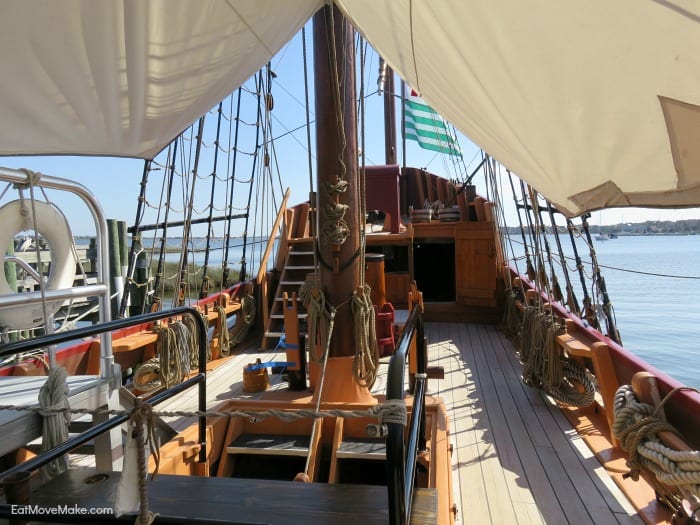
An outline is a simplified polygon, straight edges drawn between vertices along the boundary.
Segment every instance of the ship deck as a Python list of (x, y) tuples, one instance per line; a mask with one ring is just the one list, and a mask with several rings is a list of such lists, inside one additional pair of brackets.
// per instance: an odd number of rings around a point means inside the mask
[(426, 323), (430, 364), (444, 367), (445, 379), (430, 382), (430, 393), (443, 397), (450, 418), (451, 440), (454, 445), (453, 462), (453, 489), (462, 522), (490, 524), (511, 523), (525, 524), (584, 523), (643, 523), (634, 509), (554, 402), (541, 392), (524, 385), (520, 377), (522, 367), (509, 340), (493, 326), (450, 323)]
[[(521, 366), (511, 343), (494, 326), (456, 323), (425, 323), (429, 345), (429, 365), (444, 367), (445, 379), (429, 381), (429, 393), (441, 397), (445, 402), (450, 422), (450, 439), (454, 449), (452, 457), (453, 491), (458, 510), (457, 523), (493, 524), (510, 523), (526, 524), (583, 523), (643, 523), (634, 509), (554, 402), (548, 396), (523, 384), (520, 378)], [(242, 368), (259, 357), (266, 361), (284, 360), (283, 354), (250, 348), (230, 357), (208, 373), (209, 407), (225, 399), (259, 396), (242, 392)], [(197, 400), (195, 395), (180, 397), (159, 407), (165, 410), (195, 410)], [(196, 421), (189, 417), (174, 417), (166, 420), (177, 432)], [(382, 366), (374, 391), (383, 393), (386, 383), (386, 366)], [(278, 375), (270, 374), (271, 389), (285, 388)]]

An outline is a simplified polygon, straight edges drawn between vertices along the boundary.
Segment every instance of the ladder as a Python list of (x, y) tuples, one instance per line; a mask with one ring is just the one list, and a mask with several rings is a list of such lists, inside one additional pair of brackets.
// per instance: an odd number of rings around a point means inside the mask
[[(283, 299), (286, 292), (290, 298), (295, 293), (299, 297), (299, 290), (306, 279), (307, 274), (314, 272), (313, 254), (311, 241), (290, 245), (285, 262), (277, 288), (262, 342), (262, 349), (272, 349), (279, 341), (284, 332), (284, 322)], [(301, 332), (305, 332), (307, 315), (304, 306), (299, 304), (298, 318)]]

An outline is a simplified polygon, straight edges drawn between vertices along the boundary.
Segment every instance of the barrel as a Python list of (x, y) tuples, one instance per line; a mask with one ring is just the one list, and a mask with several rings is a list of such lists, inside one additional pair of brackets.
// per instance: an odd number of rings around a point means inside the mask
[(379, 253), (366, 253), (365, 258), (365, 280), (371, 289), (371, 297), (372, 303), (380, 308), (386, 303), (386, 288), (384, 268), (384, 255)]

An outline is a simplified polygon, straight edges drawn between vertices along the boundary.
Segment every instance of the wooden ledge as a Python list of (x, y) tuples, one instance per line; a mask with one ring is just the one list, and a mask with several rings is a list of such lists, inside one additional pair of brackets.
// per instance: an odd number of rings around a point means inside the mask
[(128, 335), (122, 338), (112, 341), (112, 348), (114, 353), (121, 352), (132, 351), (156, 342), (158, 338), (158, 334), (148, 331), (150, 332), (140, 332)]

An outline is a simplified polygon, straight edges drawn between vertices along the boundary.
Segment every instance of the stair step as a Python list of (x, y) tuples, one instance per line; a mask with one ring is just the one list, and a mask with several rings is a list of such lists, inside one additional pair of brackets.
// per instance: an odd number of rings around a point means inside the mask
[(271, 331), (266, 331), (264, 335), (266, 336), (264, 337), (274, 337), (278, 338), (285, 334), (283, 333), (285, 332)]
[[(272, 314), (269, 318), (276, 319), (284, 319), (284, 314)], [(304, 313), (298, 313), (297, 316), (298, 319), (306, 319), (308, 314)]]
[(285, 268), (287, 270), (310, 270), (310, 271), (314, 270), (314, 266), (300, 265), (286, 265)]
[(309, 451), (310, 435), (279, 435), (257, 434), (242, 434), (227, 446), (227, 453), (232, 454), (247, 454), (268, 455), (291, 456), (306, 456)]
[(375, 439), (365, 438), (352, 438), (354, 439), (343, 440), (336, 451), (336, 457), (339, 459), (357, 459), (386, 460), (386, 447), (384, 441)]
[(305, 283), (303, 282), (305, 281), (294, 281), (288, 280), (290, 281), (284, 280), (283, 280), (278, 284), (283, 285), (291, 285), (300, 286)]
[(292, 250), (288, 252), (288, 255), (295, 255), (306, 256), (313, 256), (315, 252), (311, 251), (296, 251)]

